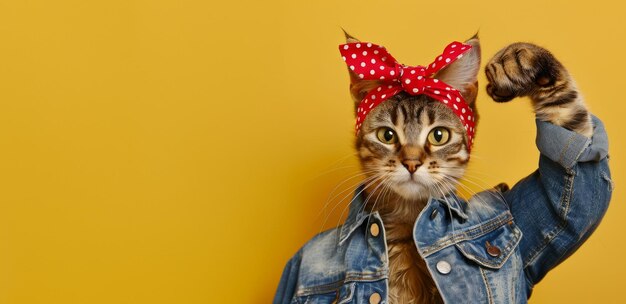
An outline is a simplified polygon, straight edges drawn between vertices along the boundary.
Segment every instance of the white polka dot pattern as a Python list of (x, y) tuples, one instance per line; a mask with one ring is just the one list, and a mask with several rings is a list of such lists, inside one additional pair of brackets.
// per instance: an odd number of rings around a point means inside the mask
[(402, 91), (414, 95), (425, 94), (441, 102), (453, 111), (461, 121), (467, 131), (468, 143), (468, 152), (473, 144), (475, 121), (473, 111), (465, 101), (459, 91), (440, 80), (432, 78), (435, 73), (462, 57), (462, 54), (471, 49), (471, 45), (464, 44), (456, 41), (449, 44), (441, 55), (437, 56), (433, 62), (426, 66), (408, 66), (401, 64), (381, 46), (371, 43), (351, 43), (340, 45), (339, 49), (342, 57), (351, 70), (361, 79), (383, 81), (382, 85), (370, 91), (359, 104), (357, 111), (356, 133), (358, 133), (365, 118), (370, 111), (381, 103)]

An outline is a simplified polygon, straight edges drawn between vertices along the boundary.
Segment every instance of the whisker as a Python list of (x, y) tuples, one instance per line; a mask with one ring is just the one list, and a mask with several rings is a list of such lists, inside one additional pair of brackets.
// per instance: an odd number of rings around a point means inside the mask
[[(452, 234), (454, 237), (455, 233), (455, 230), (453, 217), (450, 205), (450, 203), (447, 197), (446, 196), (436, 183), (435, 184), (435, 188), (441, 193), (443, 198), (446, 202), (446, 207), (448, 211), (450, 218), (450, 226), (452, 230)], [(455, 243), (453, 238), (452, 240), (455, 244), (456, 242)]]
[[(382, 186), (384, 187), (386, 181), (391, 178), (389, 176), (385, 176), (377, 186), (371, 192), (366, 199), (361, 207), (360, 212), (364, 211), (367, 205), (367, 204), (371, 198), (371, 197), (376, 196), (376, 197), (375, 201), (374, 206), (378, 200), (378, 199), (380, 196), (380, 194), (376, 194), (377, 189), (378, 189)], [(367, 226), (369, 226), (369, 222), (370, 218), (368, 218)], [(374, 210), (373, 208), (370, 210)]]
[(486, 204), (486, 201), (485, 201), (481, 198), (479, 196), (475, 196), (478, 194), (474, 190), (465, 185), (464, 185), (457, 180), (454, 180), (444, 176), (445, 179), (446, 177), (448, 183), (451, 182), (460, 187), (461, 187), (470, 194), (470, 196), (480, 201), (481, 203)]
[(340, 167), (333, 168), (326, 171), (320, 173), (306, 180), (306, 181), (310, 182), (315, 180), (328, 174), (344, 169), (358, 168), (359, 166), (356, 164), (351, 164), (353, 165), (348, 165)]
[(320, 211), (316, 217), (316, 218), (320, 216), (321, 216), (322, 212), (326, 210), (327, 206), (338, 196), (347, 191), (352, 191), (353, 186), (362, 182), (363, 181), (360, 181), (350, 187), (347, 188), (333, 196), (332, 196), (335, 191), (341, 186), (350, 180), (360, 177), (365, 176), (369, 173), (373, 173), (372, 172), (364, 171), (363, 172), (359, 172), (344, 180), (333, 188), (333, 189), (329, 194), (323, 207)]
[[(339, 196), (343, 193), (348, 192), (342, 198), (335, 203), (333, 207), (326, 215), (323, 222), (321, 227), (320, 228), (320, 232), (323, 230), (326, 223), (328, 219), (335, 209), (346, 199), (350, 196), (353, 190), (353, 187), (361, 183), (366, 184), (371, 181), (373, 181), (376, 177), (376, 175), (372, 175), (374, 176), (367, 177), (363, 180), (356, 183), (350, 187), (347, 188), (335, 195), (329, 202), (329, 203), (333, 201), (335, 197)], [(328, 208), (328, 203), (325, 207), (324, 205), (324, 211)]]
[[(380, 183), (384, 185), (380, 193), (377, 197), (371, 209), (373, 211), (375, 211), (378, 200), (381, 196), (390, 194), (391, 192), (391, 188), (390, 184), (386, 183), (393, 177), (391, 176), (390, 176)], [(369, 227), (370, 225), (371, 216), (370, 215), (367, 222), (366, 227)], [(383, 197), (382, 201), (386, 201), (388, 199)], [(372, 252), (368, 250), (368, 257), (369, 259), (369, 254)], [(383, 194), (387, 189), (387, 194)], [(384, 229), (384, 226), (380, 228)]]
[[(381, 185), (391, 178), (390, 176), (385, 176), (384, 180), (380, 180), (382, 181), (379, 183), (379, 187)], [(359, 211), (359, 212), (363, 212), (365, 209), (367, 205), (365, 202), (362, 207)], [(370, 195), (370, 196), (373, 195), (376, 189), (374, 189)], [(384, 172), (385, 173), (384, 171), (382, 175), (381, 173), (381, 176), (384, 176)], [(366, 199), (369, 199), (369, 195), (368, 198)], [(367, 200), (366, 201), (367, 203)]]
[[(481, 187), (482, 186), (468, 179), (464, 178), (462, 180), (473, 184), (477, 186), (477, 187)], [(504, 198), (503, 194), (499, 191), (494, 191), (501, 197), (504, 201)], [(493, 189), (493, 187), (488, 187), (490, 188), (482, 189), (483, 191), (486, 190)]]
[[(379, 177), (368, 185), (364, 187), (365, 188), (358, 193), (365, 191), (367, 187), (379, 182), (381, 180), (385, 178), (384, 174), (379, 176)], [(349, 204), (346, 205), (342, 211), (338, 220), (337, 226), (338, 224), (339, 226), (339, 222), (343, 216), (343, 215), (348, 208), (354, 200), (355, 199), (352, 199)], [(372, 195), (373, 194), (368, 194), (368, 195), (361, 208), (365, 208), (363, 207), (366, 206), (368, 201)], [(373, 193), (379, 188), (381, 184), (379, 183), (374, 189), (372, 192)]]
[[(346, 208), (350, 206), (354, 200), (356, 198), (364, 191), (382, 177), (378, 175), (374, 175), (364, 181), (364, 184), (363, 189), (357, 192), (346, 206), (342, 212), (339, 218), (343, 217)], [(327, 215), (323, 223), (322, 222), (321, 230), (324, 227), (330, 215), (339, 205), (342, 201), (348, 197), (349, 197), (350, 193), (349, 193), (341, 199), (331, 210)]]

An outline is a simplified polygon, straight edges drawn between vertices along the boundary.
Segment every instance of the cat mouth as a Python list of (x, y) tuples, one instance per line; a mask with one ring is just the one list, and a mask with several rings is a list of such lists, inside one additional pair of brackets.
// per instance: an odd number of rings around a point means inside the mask
[(402, 182), (402, 184), (407, 184), (420, 185), (422, 184), (420, 179), (414, 175), (410, 175), (408, 179)]
[(395, 189), (398, 194), (405, 198), (410, 199), (414, 199), (420, 197), (424, 197), (424, 193), (428, 193), (429, 189), (427, 185), (423, 183), (419, 177), (412, 176), (407, 179), (405, 179), (396, 183), (393, 188)]

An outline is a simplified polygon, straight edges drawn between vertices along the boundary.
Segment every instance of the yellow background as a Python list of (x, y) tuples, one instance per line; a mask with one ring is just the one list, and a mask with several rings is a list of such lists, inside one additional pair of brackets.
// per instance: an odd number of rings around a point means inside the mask
[[(285, 261), (305, 242), (321, 229), (336, 226), (347, 201), (334, 198), (326, 209), (322, 207), (335, 186), (358, 172), (352, 153), (353, 119), (346, 69), (336, 48), (343, 41), (340, 26), (359, 38), (386, 45), (402, 63), (426, 64), (450, 41), (468, 38), (480, 29), (484, 62), (504, 45), (516, 41), (531, 41), (550, 48), (574, 75), (593, 112), (603, 119), (609, 132), (612, 173), (617, 186), (612, 204), (601, 226), (580, 251), (552, 272), (536, 288), (531, 303), (617, 303), (623, 301), (625, 206), (621, 182), (625, 177), (624, 97), (625, 47), (624, 4), (599, 1), (394, 1), (136, 1), (120, 0), (98, 1), (0, 1), (0, 303), (270, 303)], [(481, 70), (479, 102), (481, 117), (471, 170), (474, 191), (505, 181), (512, 184), (535, 169), (538, 155), (534, 143), (534, 119), (526, 100), (496, 105), (484, 92), (485, 77)], [(338, 188), (349, 193), (359, 179), (351, 179)]]

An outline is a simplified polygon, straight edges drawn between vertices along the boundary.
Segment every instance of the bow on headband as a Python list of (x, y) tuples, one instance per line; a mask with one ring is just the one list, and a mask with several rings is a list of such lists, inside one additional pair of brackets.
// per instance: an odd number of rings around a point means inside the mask
[(339, 46), (342, 57), (348, 66), (361, 80), (379, 80), (383, 84), (371, 90), (360, 103), (357, 109), (356, 133), (358, 133), (365, 118), (370, 111), (381, 103), (402, 91), (412, 95), (426, 94), (444, 104), (453, 111), (463, 124), (468, 136), (468, 152), (473, 144), (475, 121), (473, 112), (458, 90), (439, 80), (431, 77), (437, 72), (456, 60), (462, 57), (464, 53), (471, 49), (471, 45), (455, 42), (450, 43), (444, 50), (443, 54), (439, 55), (429, 66), (406, 66), (397, 62), (382, 46), (365, 42), (343, 44)]

